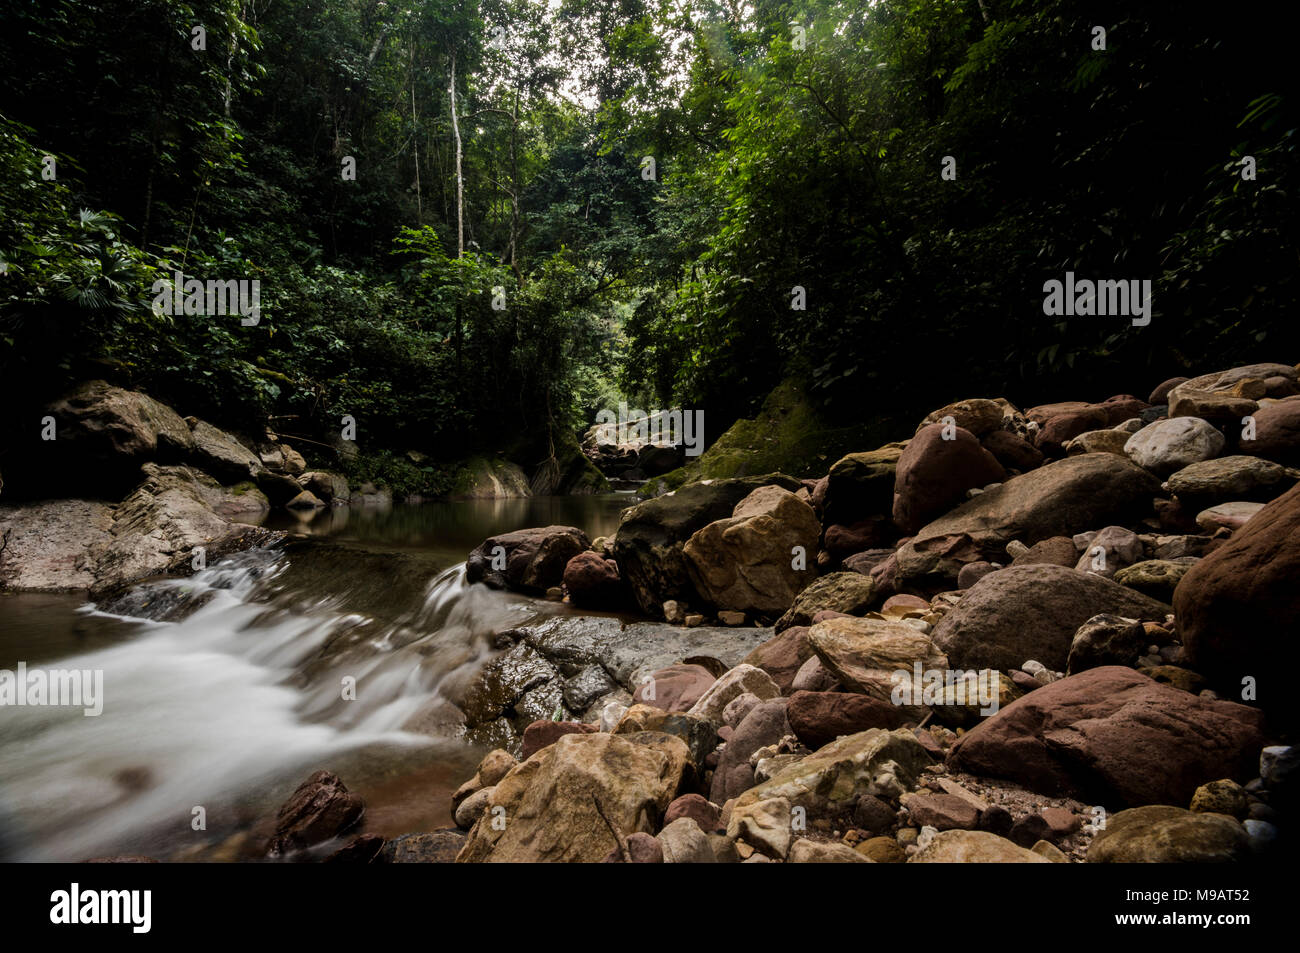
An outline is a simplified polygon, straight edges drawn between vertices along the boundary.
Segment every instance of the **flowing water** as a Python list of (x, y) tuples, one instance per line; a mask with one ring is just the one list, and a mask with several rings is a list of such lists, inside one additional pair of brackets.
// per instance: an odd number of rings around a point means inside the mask
[(0, 860), (76, 860), (107, 854), (142, 854), (172, 860), (238, 860), (258, 857), (278, 806), (312, 770), (332, 769), (367, 802), (366, 829), (390, 836), (449, 825), (449, 795), (472, 771), (482, 753), (446, 735), (446, 700), (489, 658), (492, 633), (569, 609), (558, 604), (466, 585), (463, 559), (486, 536), (527, 526), (578, 525), (593, 538), (613, 532), (628, 495), (422, 504), (378, 510), (338, 508), (305, 522), (286, 515), (278, 527), (294, 532), (289, 541), (236, 555), (185, 579), (153, 581), (98, 607), (74, 595), (0, 594), (0, 669), (71, 669), (103, 673), (103, 713), (92, 717), (73, 707), (6, 707), (0, 710)]

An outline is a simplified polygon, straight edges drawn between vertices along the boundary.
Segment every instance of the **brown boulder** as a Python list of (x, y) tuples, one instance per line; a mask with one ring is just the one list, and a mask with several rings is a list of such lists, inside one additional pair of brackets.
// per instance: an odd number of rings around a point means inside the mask
[(524, 529), (488, 538), (470, 554), (467, 563), (467, 578), (470, 583), (482, 582), (492, 588), (507, 589), (541, 595), (549, 588), (560, 586), (567, 564), (576, 555), (590, 549), (590, 541), (582, 530), (574, 527), (549, 526)]
[(616, 563), (593, 551), (586, 551), (573, 556), (565, 566), (562, 581), (572, 604), (576, 606), (600, 609), (617, 608), (623, 601), (624, 592)]
[[(1069, 457), (1013, 478), (971, 500), (919, 530), (914, 538), (898, 548), (898, 578), (905, 587), (938, 590), (951, 587), (962, 564), (983, 559), (997, 562), (1005, 557), (1005, 546), (1017, 539), (1029, 545), (1054, 536), (1072, 536), (1087, 530), (1111, 524), (1123, 525), (1149, 514), (1152, 500), (1161, 490), (1157, 479), (1125, 458), (1104, 452)], [(958, 545), (969, 539), (969, 546)]]
[(1004, 481), (1007, 473), (993, 455), (981, 446), (975, 436), (959, 426), (950, 430), (938, 422), (922, 428), (904, 449), (897, 463), (892, 513), (895, 524), (905, 533), (913, 533), (932, 519), (964, 500), (967, 489)]
[(266, 851), (268, 857), (277, 858), (302, 850), (335, 837), (353, 827), (364, 813), (364, 803), (359, 796), (349, 791), (338, 776), (328, 771), (321, 770), (316, 772), (300, 785), (279, 810), (274, 832), (268, 843)]
[(742, 660), (742, 664), (749, 664), (766, 671), (784, 694), (788, 694), (796, 674), (805, 662), (815, 654), (807, 640), (808, 626), (791, 626), (757, 647)]
[(1255, 440), (1241, 440), (1240, 449), (1244, 452), (1291, 466), (1300, 466), (1300, 399), (1294, 398), (1263, 405), (1254, 414), (1256, 429)]
[(1032, 658), (1054, 671), (1064, 671), (1075, 632), (1094, 615), (1108, 613), (1143, 620), (1163, 621), (1170, 607), (1098, 575), (1046, 564), (1009, 567), (985, 576), (971, 588), (931, 633), (936, 646), (946, 654), (953, 668), (1013, 670)]
[(982, 444), (998, 461), (1004, 468), (1025, 472), (1041, 466), (1044, 460), (1042, 452), (1023, 438), (1011, 432), (999, 430), (990, 433), (982, 438)]
[(565, 735), (577, 733), (590, 733), (598, 730), (598, 726), (574, 722), (546, 720), (536, 720), (529, 724), (524, 732), (520, 760), (526, 760), (538, 751), (552, 744)]
[(796, 691), (788, 700), (786, 714), (792, 729), (799, 740), (814, 751), (844, 735), (855, 734), (871, 728), (895, 729), (906, 721), (906, 710), (874, 697), (860, 694), (818, 691)]
[[(1243, 677), (1254, 677), (1260, 702), (1279, 715), (1296, 710), (1290, 703), (1290, 673), (1300, 661), (1300, 645), (1292, 634), (1300, 611), (1300, 539), (1300, 487), (1296, 487), (1264, 507), (1225, 543), (1197, 563), (1183, 576), (1174, 593), (1174, 607), (1189, 666), (1234, 695), (1241, 691)], [(1285, 715), (1286, 721), (1294, 721), (1294, 715)]]
[(1252, 778), (1263, 739), (1261, 713), (1242, 704), (1201, 698), (1159, 684), (1131, 669), (1108, 665), (1057, 681), (1023, 696), (964, 735), (949, 752), (949, 769), (1009, 779), (1042, 793), (1089, 799), (1110, 809), (1149, 804), (1186, 804), (1199, 785), (1228, 774), (1235, 778)]

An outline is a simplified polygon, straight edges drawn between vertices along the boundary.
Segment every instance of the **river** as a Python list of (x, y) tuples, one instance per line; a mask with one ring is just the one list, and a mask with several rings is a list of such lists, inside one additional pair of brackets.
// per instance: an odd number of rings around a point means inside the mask
[[(76, 594), (0, 594), (0, 669), (49, 668), (103, 671), (103, 713), (87, 717), (80, 708), (11, 707), (0, 717), (0, 861), (76, 861), (100, 855), (141, 854), (165, 860), (251, 860), (259, 858), (278, 807), (307, 775), (318, 768), (333, 770), (367, 802), (366, 830), (390, 836), (451, 825), (449, 795), (473, 770), (483, 751), (436, 733), (449, 688), (466, 682), (490, 655), (491, 633), (571, 610), (561, 604), (465, 585), (463, 560), (486, 536), (529, 526), (576, 525), (593, 537), (611, 534), (631, 496), (620, 495), (429, 503), (380, 509), (336, 508), (307, 521), (282, 513), (269, 525), (295, 534), (287, 543), (241, 553), (185, 579), (146, 582), (117, 601), (96, 608)], [(355, 680), (355, 699), (346, 698), (348, 679)]]

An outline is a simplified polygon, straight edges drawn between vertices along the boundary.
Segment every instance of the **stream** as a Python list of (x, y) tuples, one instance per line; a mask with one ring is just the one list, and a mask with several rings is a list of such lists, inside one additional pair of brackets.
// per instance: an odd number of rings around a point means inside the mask
[(483, 752), (445, 734), (447, 695), (470, 679), (490, 655), (492, 633), (570, 611), (566, 605), (466, 585), (463, 559), (487, 536), (529, 526), (576, 525), (592, 538), (612, 534), (631, 495), (424, 503), (383, 509), (335, 508), (306, 521), (284, 513), (266, 524), (296, 534), (283, 543), (238, 554), (184, 579), (151, 580), (98, 607), (75, 594), (0, 594), (0, 669), (35, 668), (103, 671), (103, 713), (95, 718), (71, 707), (8, 707), (0, 724), (0, 861), (78, 861), (94, 856), (129, 854), (168, 860), (258, 860), (279, 806), (314, 769), (331, 769), (367, 802), (365, 829), (388, 837), (451, 825), (449, 796), (472, 772)]

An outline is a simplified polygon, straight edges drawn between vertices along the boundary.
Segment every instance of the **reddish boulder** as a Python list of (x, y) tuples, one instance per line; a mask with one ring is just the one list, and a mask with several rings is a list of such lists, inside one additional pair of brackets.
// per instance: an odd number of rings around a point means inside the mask
[(724, 748), (712, 781), (709, 800), (723, 805), (728, 799), (739, 796), (754, 785), (753, 767), (749, 764), (751, 755), (761, 748), (775, 744), (792, 731), (786, 715), (787, 699), (777, 698), (762, 702), (753, 708), (737, 726)]
[(998, 461), (1004, 468), (1025, 472), (1041, 466), (1044, 460), (1043, 453), (1030, 443), (1021, 437), (1008, 431), (997, 430), (987, 434), (982, 440), (982, 444)]
[(569, 560), (565, 567), (562, 581), (573, 605), (596, 609), (610, 609), (618, 607), (623, 601), (623, 589), (616, 562), (593, 551), (587, 551), (578, 554)]
[(694, 821), (705, 834), (714, 833), (721, 827), (720, 816), (720, 808), (698, 793), (689, 793), (675, 799), (666, 809), (662, 826), (666, 827), (678, 819), (685, 817)]
[(873, 728), (884, 728), (890, 730), (900, 727), (906, 719), (903, 712), (899, 707), (874, 697), (851, 693), (816, 691), (797, 691), (789, 698), (786, 708), (786, 715), (796, 736), (811, 749), (819, 749), (839, 736), (854, 734)]
[(1268, 504), (1229, 539), (1193, 566), (1180, 580), (1174, 592), (1174, 609), (1189, 666), (1236, 695), (1246, 676), (1254, 677), (1261, 704), (1293, 723), (1290, 674), (1300, 662), (1300, 645), (1293, 633), (1300, 614), (1300, 496), (1300, 485)]
[(757, 647), (742, 660), (742, 664), (750, 664), (768, 673), (784, 695), (788, 693), (795, 676), (803, 664), (815, 654), (807, 640), (808, 626), (791, 626)]
[(1300, 399), (1289, 399), (1262, 406), (1254, 413), (1256, 433), (1254, 441), (1242, 440), (1239, 445), (1242, 452), (1261, 457), (1290, 466), (1300, 466)]
[(567, 564), (575, 556), (590, 549), (590, 541), (583, 531), (575, 527), (549, 526), (524, 529), (488, 538), (470, 554), (467, 563), (467, 578), (470, 583), (482, 582), (492, 588), (507, 589), (541, 595), (549, 588), (559, 586), (562, 581)]
[(652, 673), (650, 680), (638, 685), (633, 695), (633, 704), (645, 704), (672, 712), (687, 712), (716, 681), (716, 676), (700, 664), (675, 664)]
[(897, 464), (892, 512), (895, 524), (905, 533), (915, 532), (935, 517), (964, 501), (966, 490), (1004, 481), (1007, 473), (994, 456), (968, 431), (959, 427), (947, 428), (938, 423), (921, 428), (902, 452)]
[(598, 731), (598, 726), (572, 722), (545, 720), (537, 720), (528, 725), (524, 733), (522, 742), (521, 761), (525, 761), (538, 751), (552, 744), (560, 738), (568, 734), (590, 733)]
[(1258, 753), (1264, 741), (1262, 712), (1237, 703), (1206, 699), (1164, 686), (1129, 668), (1106, 666), (1063, 679), (1024, 695), (964, 735), (953, 747), (948, 757), (948, 768), (983, 776), (1009, 779), (1041, 793), (1077, 797), (1114, 809), (1149, 804), (1187, 804), (1198, 785), (1226, 776), (1245, 781), (1258, 772)]
[(1169, 392), (1178, 385), (1186, 382), (1190, 379), (1186, 377), (1176, 377), (1165, 381), (1156, 387), (1149, 396), (1148, 400), (1150, 405), (1163, 405), (1167, 404)]

